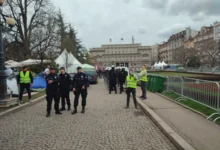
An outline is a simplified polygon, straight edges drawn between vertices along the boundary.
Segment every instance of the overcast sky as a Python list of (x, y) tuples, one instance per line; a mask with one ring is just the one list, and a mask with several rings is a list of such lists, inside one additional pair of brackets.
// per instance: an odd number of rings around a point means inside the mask
[[(78, 36), (87, 48), (98, 47), (102, 44), (110, 44), (110, 37), (112, 40), (111, 44), (130, 43), (132, 42), (132, 35), (134, 35), (135, 43), (141, 43), (144, 45), (151, 45), (165, 41), (174, 33), (181, 31), (190, 26), (193, 30), (200, 30), (201, 26), (208, 26), (216, 21), (220, 21), (220, 0), (61, 0), (52, 0), (52, 1), (56, 7), (61, 9), (67, 22), (70, 21), (78, 32)], [(120, 41), (122, 37), (124, 40)]]

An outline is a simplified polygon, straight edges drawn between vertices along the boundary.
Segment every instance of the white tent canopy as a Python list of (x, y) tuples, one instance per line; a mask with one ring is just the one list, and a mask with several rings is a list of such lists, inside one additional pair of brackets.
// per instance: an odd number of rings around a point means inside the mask
[(82, 64), (76, 59), (72, 53), (68, 53), (67, 50), (64, 50), (56, 60), (55, 61), (57, 65), (58, 63), (59, 67), (64, 67), (66, 68), (66, 72), (71, 73), (75, 73), (76, 71), (76, 69), (78, 66), (82, 66)]
[[(40, 64), (41, 62), (41, 60), (33, 59), (30, 59), (20, 62), (21, 65), (31, 65)], [(44, 65), (45, 63), (49, 63), (52, 61), (48, 60), (43, 60)]]
[(21, 65), (21, 63), (11, 60), (9, 60), (5, 62), (6, 67), (10, 67), (11, 68), (16, 67), (20, 67)]

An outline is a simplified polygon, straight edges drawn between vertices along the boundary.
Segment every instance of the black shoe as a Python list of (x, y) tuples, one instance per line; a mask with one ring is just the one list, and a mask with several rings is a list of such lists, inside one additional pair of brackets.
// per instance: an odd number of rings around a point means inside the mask
[(60, 111), (58, 111), (56, 112), (54, 113), (60, 115), (62, 114)]
[(71, 114), (73, 115), (77, 113), (77, 110), (75, 108), (74, 110)]
[(143, 96), (138, 97), (141, 98), (143, 98)]
[(71, 109), (69, 105), (68, 107), (68, 111), (72, 110)]
[(83, 106), (81, 113), (85, 113), (85, 108)]
[(61, 108), (60, 111), (65, 111), (65, 108)]
[(50, 112), (47, 112), (46, 117), (49, 117), (50, 116)]
[(135, 105), (135, 108), (138, 109), (137, 105)]
[(126, 106), (125, 109), (128, 109), (129, 107), (130, 106)]
[(111, 94), (111, 92), (108, 93)]
[(142, 97), (142, 100), (146, 100), (148, 98), (146, 97)]

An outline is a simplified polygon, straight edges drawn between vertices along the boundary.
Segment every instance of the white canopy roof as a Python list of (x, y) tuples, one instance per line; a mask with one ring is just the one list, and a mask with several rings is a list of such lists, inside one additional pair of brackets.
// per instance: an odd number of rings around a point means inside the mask
[(75, 69), (79, 66), (83, 67), (82, 66), (82, 64), (76, 59), (72, 53), (68, 53), (67, 50), (64, 50), (56, 60), (55, 61), (57, 65), (58, 63), (59, 67), (65, 67), (67, 72), (70, 73), (74, 73), (78, 70)]
[[(31, 65), (40, 64), (41, 62), (41, 60), (33, 59), (30, 59), (20, 62), (21, 65)], [(48, 60), (43, 60), (43, 63), (49, 63), (52, 61)]]
[(20, 67), (22, 65), (20, 63), (12, 60), (9, 60), (5, 62), (6, 67), (10, 67), (11, 68), (16, 67)]

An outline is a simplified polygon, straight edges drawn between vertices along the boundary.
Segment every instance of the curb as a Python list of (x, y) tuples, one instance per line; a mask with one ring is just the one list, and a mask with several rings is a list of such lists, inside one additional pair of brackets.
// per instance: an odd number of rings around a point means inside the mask
[(197, 150), (193, 147), (177, 133), (165, 122), (151, 109), (138, 98), (137, 97), (137, 102), (138, 104), (141, 108), (153, 121), (173, 143), (178, 149), (183, 150)]
[(47, 96), (45, 95), (43, 96), (42, 96), (38, 98), (31, 101), (31, 103), (28, 103), (28, 102), (18, 106), (12, 108), (7, 110), (0, 113), (0, 119), (4, 117), (4, 116), (11, 115), (9, 114), (14, 113), (22, 109), (31, 105), (37, 104), (38, 103), (42, 101)]
[(164, 98), (177, 104), (181, 106), (194, 112), (195, 113), (196, 113), (204, 117), (205, 118), (206, 118), (209, 117), (204, 114), (198, 111), (183, 104), (179, 103), (179, 102), (172, 99), (161, 94), (157, 93), (154, 93)]

